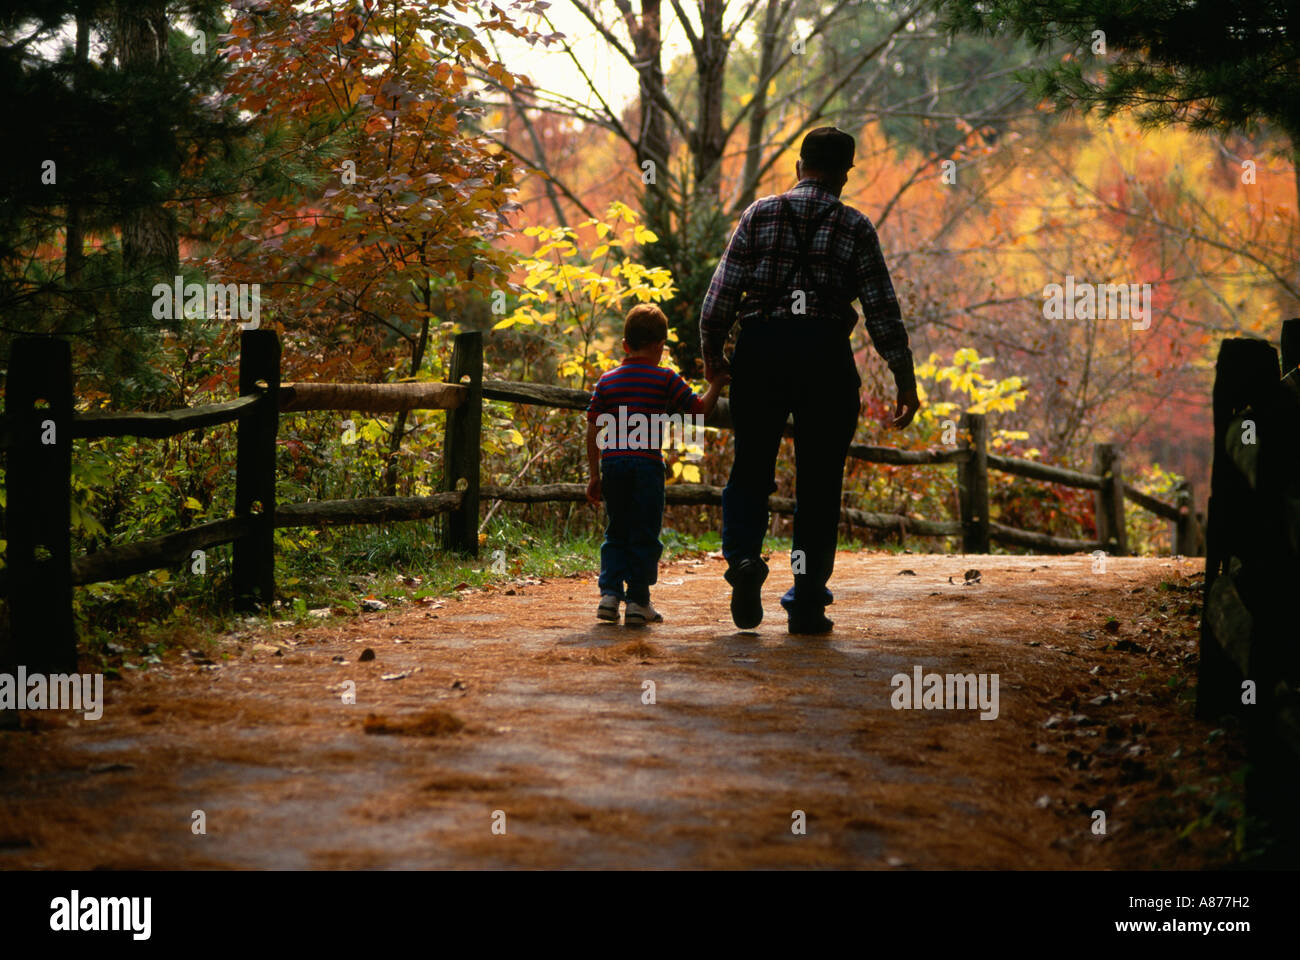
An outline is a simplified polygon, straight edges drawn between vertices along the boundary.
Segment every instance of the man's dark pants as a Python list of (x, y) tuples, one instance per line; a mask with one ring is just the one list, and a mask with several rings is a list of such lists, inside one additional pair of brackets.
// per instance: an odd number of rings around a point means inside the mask
[(630, 603), (649, 604), (649, 586), (657, 582), (658, 564), (663, 549), (659, 538), (665, 499), (664, 467), (662, 461), (648, 458), (608, 457), (601, 460), (601, 486), (607, 514), (605, 537), (601, 547), (601, 571), (598, 583), (601, 595), (611, 594)]
[(769, 519), (767, 497), (776, 490), (775, 465), (787, 416), (793, 413), (796, 472), (796, 511), (794, 517), (793, 550), (802, 551), (804, 571), (794, 573), (794, 585), (780, 601), (790, 615), (817, 615), (834, 599), (826, 586), (833, 569), (840, 513), (844, 463), (859, 419), (861, 382), (847, 336), (837, 333), (809, 336), (817, 320), (799, 316), (791, 321), (742, 326), (731, 362), (730, 406), (735, 448), (733, 467), (723, 495), (723, 553), (731, 568), (745, 558), (759, 558)]

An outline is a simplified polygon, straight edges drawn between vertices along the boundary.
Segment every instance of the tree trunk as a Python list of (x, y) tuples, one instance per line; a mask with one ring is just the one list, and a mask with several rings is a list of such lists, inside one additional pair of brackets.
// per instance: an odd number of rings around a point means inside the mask
[[(75, 196), (69, 196), (65, 217), (65, 286), (72, 287), (79, 282), (84, 262), (83, 205)], [(88, 61), (89, 17), (83, 12), (78, 12), (76, 19), (76, 32), (74, 70), (74, 89), (83, 93), (86, 67)]]
[(751, 205), (757, 197), (759, 171), (762, 160), (764, 135), (768, 115), (767, 98), (777, 42), (777, 33), (780, 20), (779, 13), (780, 0), (768, 0), (761, 40), (758, 85), (750, 111), (745, 158), (741, 182), (743, 186), (737, 208), (742, 210)]
[[(398, 476), (398, 463), (401, 441), (404, 435), (408, 411), (404, 410), (397, 414), (390, 437), (384, 485), (386, 496), (395, 496)], [(422, 322), (421, 331), (413, 350), (409, 376), (416, 377), (422, 364), (428, 344), (429, 321), (427, 315)], [(426, 308), (429, 304), (431, 291), (426, 280)]]
[(720, 185), (720, 168), (725, 145), (723, 114), (725, 76), (728, 47), (723, 32), (723, 16), (726, 6), (725, 0), (701, 0), (700, 9), (702, 31), (697, 55), (698, 99), (694, 151), (695, 195), (702, 199), (716, 200)]
[(662, 66), (661, 7), (660, 0), (643, 0), (641, 15), (634, 30), (629, 17), (629, 27), (638, 63), (640, 127), (637, 143), (639, 167), (647, 160), (653, 163), (653, 182), (644, 182), (643, 201), (647, 225), (663, 237), (672, 229), (671, 216), (672, 205), (668, 190), (668, 165), (670, 149), (668, 122), (659, 100), (667, 91)]
[[(174, 215), (159, 202), (134, 205), (125, 212), (121, 223), (123, 262), (128, 273), (138, 273), (146, 291), (152, 287), (151, 279), (171, 278), (178, 271), (179, 257), (177, 228)], [(116, 56), (123, 71), (138, 74), (156, 73), (162, 78), (168, 58), (168, 25), (165, 0), (119, 0), (113, 11)], [(175, 165), (174, 155), (165, 159), (165, 163)]]

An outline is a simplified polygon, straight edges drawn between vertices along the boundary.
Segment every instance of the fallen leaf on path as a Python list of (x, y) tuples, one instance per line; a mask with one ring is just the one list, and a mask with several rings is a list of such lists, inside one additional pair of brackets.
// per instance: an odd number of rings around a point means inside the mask
[(387, 681), (393, 681), (406, 678), (421, 670), (423, 668), (417, 667), (410, 670), (397, 673), (382, 675), (380, 680)]

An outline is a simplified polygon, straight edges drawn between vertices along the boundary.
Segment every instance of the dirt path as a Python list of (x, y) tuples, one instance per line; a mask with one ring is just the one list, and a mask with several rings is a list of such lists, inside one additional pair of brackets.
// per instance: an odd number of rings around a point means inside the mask
[[(732, 627), (720, 560), (666, 564), (653, 599), (668, 621), (639, 631), (595, 622), (593, 576), (503, 586), (434, 605), (414, 605), (310, 628), (290, 627), (218, 638), (202, 663), (187, 654), (110, 686), (103, 719), (77, 723), (60, 714), (28, 715), (24, 731), (0, 733), (0, 867), (462, 868), (467, 867), (1051, 867), (1196, 866), (1172, 837), (1143, 830), (1143, 811), (1175, 786), (1159, 763), (1176, 745), (1202, 741), (1206, 733), (1161, 693), (1174, 661), (1196, 651), (1186, 626), (1152, 618), (1159, 583), (1200, 575), (1195, 559), (1111, 559), (1104, 574), (1093, 574), (1091, 558), (839, 555), (833, 639), (789, 638), (777, 601), (790, 576), (775, 570), (764, 591), (767, 619), (755, 635)], [(998, 674), (999, 716), (986, 721), (970, 710), (894, 710), (892, 675), (928, 672)], [(1105, 810), (1107, 836), (1093, 834), (1093, 809)], [(195, 810), (206, 815), (206, 836), (191, 832)], [(806, 835), (791, 832), (796, 810), (806, 814)], [(493, 811), (504, 811), (506, 834), (493, 834)], [(346, 680), (355, 682), (356, 705), (342, 702)], [(643, 704), (644, 682), (654, 681), (655, 703)]]

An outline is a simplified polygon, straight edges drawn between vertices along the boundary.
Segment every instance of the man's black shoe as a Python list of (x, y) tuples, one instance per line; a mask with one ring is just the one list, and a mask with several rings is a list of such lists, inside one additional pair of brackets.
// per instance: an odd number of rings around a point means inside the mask
[(814, 614), (791, 614), (788, 619), (788, 633), (795, 635), (818, 635), (830, 633), (833, 627), (833, 622), (822, 613)]
[(763, 616), (761, 597), (761, 588), (768, 575), (767, 565), (760, 559), (745, 559), (729, 569), (724, 576), (733, 588), (730, 607), (733, 621), (737, 627), (743, 630), (753, 629), (761, 623)]

